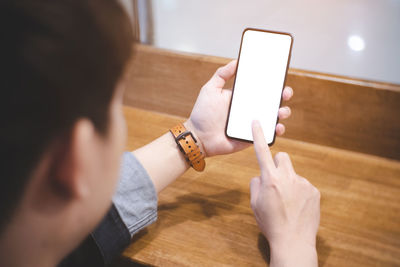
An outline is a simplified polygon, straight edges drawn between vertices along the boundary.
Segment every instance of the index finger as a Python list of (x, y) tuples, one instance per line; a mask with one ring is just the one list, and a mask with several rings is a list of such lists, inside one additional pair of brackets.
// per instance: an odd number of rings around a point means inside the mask
[(265, 139), (262, 128), (259, 122), (257, 121), (253, 121), (252, 124), (252, 130), (254, 143), (254, 147), (260, 168), (261, 169), (262, 177), (266, 175), (265, 174), (269, 173), (272, 168), (276, 168), (273, 159), (268, 145)]

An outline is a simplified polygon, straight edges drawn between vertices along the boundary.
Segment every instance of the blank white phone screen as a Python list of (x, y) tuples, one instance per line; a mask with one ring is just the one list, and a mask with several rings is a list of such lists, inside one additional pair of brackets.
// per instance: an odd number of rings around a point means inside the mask
[(277, 119), (289, 58), (292, 40), (291, 35), (252, 30), (245, 30), (242, 38), (242, 42), (231, 105), (226, 133), (230, 137), (253, 141), (251, 125), (253, 120), (258, 120), (262, 127), (267, 143), (270, 144), (275, 140), (275, 131)]

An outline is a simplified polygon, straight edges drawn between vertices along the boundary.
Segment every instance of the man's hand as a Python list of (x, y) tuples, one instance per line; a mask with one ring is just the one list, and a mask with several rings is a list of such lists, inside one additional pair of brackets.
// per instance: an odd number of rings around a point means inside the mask
[(251, 206), (254, 212), (258, 224), (265, 237), (268, 239), (271, 251), (271, 266), (317, 266), (316, 241), (316, 236), (319, 224), (320, 216), (320, 194), (318, 190), (304, 178), (296, 174), (289, 157), (287, 153), (279, 152), (273, 159), (267, 143), (266, 142), (261, 128), (258, 122), (253, 122), (253, 129), (254, 146), (261, 172), (261, 176), (253, 178), (250, 183), (251, 199)]
[[(232, 90), (223, 89), (225, 83), (233, 77), (235, 73), (237, 61), (235, 59), (223, 67), (219, 68), (210, 80), (205, 84), (201, 90), (191, 114), (189, 120), (185, 122), (185, 127), (193, 131), (200, 141), (201, 150), (209, 156), (232, 153), (243, 149), (251, 145), (248, 143), (242, 142), (227, 138), (225, 134), (225, 129)], [(289, 117), (291, 112), (289, 107), (282, 107), (279, 111), (279, 119), (285, 119)], [(286, 101), (292, 97), (293, 91), (290, 87), (286, 87), (283, 91), (283, 100)], [(276, 129), (277, 135), (282, 135), (285, 131), (284, 124), (278, 123)]]

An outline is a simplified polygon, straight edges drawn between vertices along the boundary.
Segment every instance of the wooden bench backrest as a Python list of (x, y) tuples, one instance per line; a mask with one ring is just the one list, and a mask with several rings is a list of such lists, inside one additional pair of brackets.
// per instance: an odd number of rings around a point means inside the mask
[[(288, 75), (286, 84), (294, 88), (294, 96), (289, 104), (292, 110), (292, 117), (285, 122), (286, 128), (285, 137), (303, 141), (335, 147), (400, 160), (400, 86), (391, 84), (359, 80), (293, 69), (290, 69)], [(135, 54), (132, 61), (131, 79), (125, 95), (124, 103), (131, 106), (184, 117), (188, 117), (194, 104), (200, 89), (218, 68), (230, 61), (230, 59), (175, 52), (138, 44), (134, 46)], [(230, 81), (225, 88), (231, 88), (234, 81)]]

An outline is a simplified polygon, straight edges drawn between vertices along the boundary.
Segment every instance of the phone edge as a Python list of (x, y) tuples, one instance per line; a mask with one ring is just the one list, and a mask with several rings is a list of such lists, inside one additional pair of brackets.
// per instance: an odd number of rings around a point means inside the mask
[[(293, 38), (292, 34), (284, 32), (283, 34), (289, 35), (291, 39), (288, 58), (287, 63), (284, 80), (282, 89), (281, 93), (281, 97), (279, 106), (278, 110), (277, 119), (275, 124), (276, 126), (279, 122), (279, 108), (281, 108), (283, 96), (283, 91), (286, 85), (287, 76), (291, 59), (292, 50), (294, 38)], [(267, 145), (271, 146), (275, 143), (276, 137), (276, 131), (275, 129), (274, 136), (272, 142)]]
[[(233, 137), (229, 136), (227, 132), (228, 127), (231, 108), (236, 80), (236, 74), (239, 66), (241, 50), (242, 49), (243, 39), (245, 32), (249, 30), (267, 32), (272, 33), (289, 35), (291, 39), (290, 47), (289, 49), (289, 53), (285, 74), (284, 81), (281, 93), (281, 97), (279, 107), (280, 109), (282, 102), (282, 94), (284, 89), (286, 85), (286, 80), (289, 67), (290, 63), (293, 44), (294, 39), (292, 34), (287, 32), (283, 32), (267, 30), (260, 29), (248, 27), (243, 30), (240, 45), (240, 47), (237, 59), (237, 64), (235, 72), (235, 76), (232, 88), (232, 92), (229, 106), (228, 111), (227, 119), (225, 127), (225, 133), (226, 137), (231, 139), (245, 142), (250, 143), (254, 143), (254, 141), (250, 140)], [(269, 146), (271, 146), (275, 143), (276, 135), (276, 129), (274, 132), (274, 136), (272, 142), (268, 143)], [(277, 125), (279, 121), (279, 108), (277, 118), (275, 125)]]
[(232, 100), (233, 100), (234, 90), (236, 82), (236, 76), (239, 65), (241, 52), (243, 42), (243, 38), (246, 31), (254, 29), (252, 28), (245, 28), (242, 33), (239, 51), (237, 59), (237, 64), (235, 72), (235, 76), (232, 88), (232, 92), (229, 106), (228, 111), (227, 119), (225, 127), (225, 133), (226, 137), (232, 139), (242, 141), (249, 143), (253, 143), (253, 141), (245, 139), (242, 139), (234, 137), (229, 136), (227, 131), (228, 127), (230, 114), (231, 110)]

